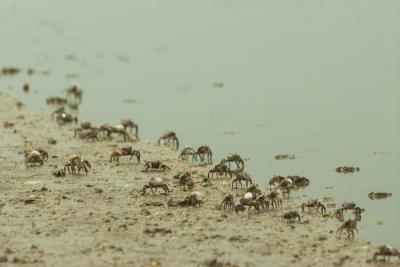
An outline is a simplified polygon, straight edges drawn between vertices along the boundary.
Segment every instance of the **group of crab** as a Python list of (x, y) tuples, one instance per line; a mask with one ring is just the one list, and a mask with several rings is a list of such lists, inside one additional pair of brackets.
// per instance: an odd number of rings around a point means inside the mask
[(93, 126), (91, 122), (82, 122), (79, 128), (74, 129), (74, 136), (80, 138), (78, 139), (93, 141), (98, 141), (101, 137), (102, 139), (111, 140), (113, 134), (120, 136), (122, 136), (124, 141), (129, 141), (133, 139), (129, 136), (131, 135), (134, 128), (135, 130), (135, 137), (138, 141), (139, 138), (138, 134), (139, 130), (139, 126), (133, 120), (129, 119), (122, 119), (119, 125), (114, 126), (107, 124), (103, 124), (98, 127)]
[[(219, 206), (220, 209), (238, 212), (250, 211), (253, 207), (257, 213), (271, 209), (282, 209), (283, 199), (290, 197), (291, 191), (310, 184), (310, 179), (300, 176), (274, 176), (268, 182), (270, 192), (264, 194), (258, 186), (253, 184), (253, 180), (249, 174), (244, 171), (245, 167), (243, 158), (237, 154), (230, 154), (210, 169), (207, 175), (207, 183), (215, 174), (218, 178), (222, 176), (231, 178), (231, 189), (245, 186), (246, 190), (236, 204), (233, 194), (226, 195)], [(136, 139), (138, 139), (139, 126), (132, 120), (124, 118), (119, 125), (113, 126), (106, 124), (96, 127), (89, 122), (82, 122), (79, 128), (74, 129), (74, 135), (80, 139), (96, 141), (101, 137), (110, 140), (113, 134), (121, 135), (124, 141), (131, 141), (130, 134), (134, 129)], [(357, 224), (365, 210), (359, 207), (354, 202), (345, 202), (334, 214), (343, 223), (336, 231), (340, 235), (345, 231), (349, 238), (353, 238), (358, 231)], [(53, 104), (62, 106), (52, 113), (58, 123), (63, 124), (73, 122), (78, 123), (77, 118), (67, 113), (64, 106), (68, 103), (79, 105), (82, 99), (82, 91), (77, 85), (66, 89), (67, 99), (54, 97), (47, 100), (48, 104)], [(195, 191), (196, 184), (192, 172), (188, 170), (179, 176), (178, 184), (190, 193), (178, 204), (182, 206), (199, 206), (204, 202), (202, 193)], [(213, 163), (213, 153), (210, 147), (205, 144), (195, 149), (188, 147), (183, 148), (179, 155), (178, 160), (187, 161), (192, 160), (206, 165)], [(78, 155), (72, 155), (63, 168), (52, 173), (56, 176), (65, 176), (66, 171), (73, 174), (80, 174), (82, 170), (87, 174), (92, 167), (89, 161), (83, 159)], [(138, 164), (142, 160), (140, 151), (128, 146), (111, 151), (109, 161), (119, 164), (120, 157), (136, 157)], [(144, 195), (149, 189), (154, 195), (159, 188), (166, 194), (170, 194), (171, 191), (164, 178), (157, 176), (149, 179), (142, 189)], [(44, 160), (48, 159), (48, 153), (42, 149), (37, 149), (25, 153), (25, 162), (27, 166), (39, 164), (43, 165)], [(163, 145), (172, 146), (179, 150), (179, 140), (175, 131), (167, 131), (160, 136), (157, 143)], [(317, 199), (311, 199), (301, 204), (301, 212), (316, 210), (317, 213), (326, 214), (326, 206)], [(144, 171), (148, 172), (153, 170), (164, 171), (172, 169), (161, 161), (144, 161)], [(374, 256), (374, 261), (380, 256), (385, 258), (393, 256), (400, 257), (400, 252), (389, 246), (382, 246)], [(286, 222), (301, 221), (300, 211), (291, 210), (280, 216)], [(361, 168), (344, 166), (336, 168), (336, 172), (343, 173), (359, 172)], [(371, 199), (379, 199), (391, 196), (391, 193), (371, 193), (367, 196)], [(355, 218), (344, 221), (344, 213), (349, 210), (353, 211)], [(275, 159), (295, 159), (294, 155), (277, 155)]]

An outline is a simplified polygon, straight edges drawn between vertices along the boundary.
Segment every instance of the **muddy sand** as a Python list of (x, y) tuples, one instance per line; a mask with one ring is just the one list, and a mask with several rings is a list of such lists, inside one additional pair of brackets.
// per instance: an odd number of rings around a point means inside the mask
[[(214, 178), (210, 186), (202, 182), (211, 167), (177, 161), (178, 152), (171, 148), (158, 146), (155, 141), (142, 140), (134, 143), (124, 143), (118, 137), (111, 141), (88, 142), (77, 140), (73, 135), (74, 124), (59, 127), (48, 115), (27, 106), (17, 108), (18, 101), (0, 90), (0, 166), (1, 170), (0, 189), (0, 265), (33, 266), (363, 266), (368, 265), (376, 246), (365, 241), (339, 238), (335, 233), (339, 223), (330, 216), (302, 213), (301, 223), (283, 223), (281, 216), (285, 211), (300, 210), (300, 200), (294, 197), (285, 200), (281, 210), (258, 213), (254, 212), (239, 214), (221, 211), (218, 207), (225, 195), (233, 192), (236, 204), (246, 189), (230, 190), (230, 180), (223, 178)], [(143, 164), (122, 156), (120, 166), (108, 162), (108, 153), (112, 148), (132, 145), (141, 151), (143, 160), (161, 160), (173, 169), (165, 173), (143, 172)], [(204, 195), (204, 203), (199, 207), (181, 207), (176, 204), (187, 196), (188, 192), (179, 186), (174, 176), (190, 169), (195, 173), (196, 189)], [(86, 175), (69, 175), (58, 178), (52, 176), (53, 169), (62, 167), (67, 163), (69, 156), (77, 153), (92, 164), (92, 170)], [(140, 191), (149, 178), (157, 175), (164, 177), (172, 192), (168, 195), (158, 193), (142, 195)], [(49, 159), (40, 167), (24, 167), (24, 150), (41, 147), (49, 153)], [(14, 126), (3, 128), (4, 121), (13, 122)], [(50, 137), (57, 141), (56, 145), (47, 144)], [(265, 192), (269, 190), (265, 183), (262, 187)]]

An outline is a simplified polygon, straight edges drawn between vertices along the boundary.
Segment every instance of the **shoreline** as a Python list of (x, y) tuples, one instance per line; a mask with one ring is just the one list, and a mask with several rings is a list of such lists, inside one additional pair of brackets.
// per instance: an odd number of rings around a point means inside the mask
[[(79, 141), (73, 137), (74, 124), (59, 127), (49, 116), (29, 107), (17, 108), (15, 99), (0, 89), (0, 100), (1, 124), (7, 121), (15, 124), (1, 132), (0, 163), (2, 168), (0, 213), (3, 241), (0, 245), (0, 264), (26, 264), (38, 266), (256, 266), (366, 266), (376, 249), (370, 242), (360, 240), (338, 239), (335, 232), (337, 228), (330, 218), (301, 212), (302, 223), (286, 224), (280, 217), (284, 211), (300, 210), (300, 201), (296, 198), (285, 199), (283, 210), (244, 214), (220, 211), (217, 207), (225, 196), (232, 193), (236, 204), (245, 189), (231, 190), (229, 180), (222, 178), (214, 178), (211, 185), (205, 186), (202, 180), (212, 166), (203, 167), (198, 164), (186, 163), (177, 160), (179, 152), (167, 147), (157, 146), (155, 141), (142, 140), (134, 143), (126, 143), (117, 138), (109, 142), (93, 142)], [(165, 174), (154, 172), (149, 174), (142, 172), (143, 165), (123, 157), (119, 166), (108, 162), (108, 151), (115, 147), (122, 147), (129, 144), (141, 151), (143, 160), (161, 160), (173, 169)], [(174, 176), (189, 169), (193, 171), (197, 190), (203, 194), (204, 202), (201, 207), (180, 207), (176, 205), (190, 193), (179, 186)], [(55, 167), (63, 167), (69, 156), (77, 153), (92, 164), (92, 170), (86, 175), (69, 175), (58, 178), (51, 175)], [(42, 167), (25, 168), (23, 150), (40, 147), (49, 152), (49, 158)], [(162, 176), (172, 192), (168, 195), (147, 193), (144, 197), (141, 190), (151, 176)], [(57, 141), (56, 145), (47, 144), (50, 137)], [(27, 199), (35, 199), (27, 205)], [(262, 185), (263, 192), (268, 188)]]

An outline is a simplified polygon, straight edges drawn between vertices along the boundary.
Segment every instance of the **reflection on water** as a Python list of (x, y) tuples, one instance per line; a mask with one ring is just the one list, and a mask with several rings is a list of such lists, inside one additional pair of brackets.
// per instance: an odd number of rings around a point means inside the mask
[[(315, 0), (301, 1), (210, 1), (121, 1), (117, 3), (104, 1), (35, 1), (7, 0), (0, 3), (0, 31), (2, 38), (2, 64), (35, 69), (33, 76), (21, 73), (16, 77), (0, 76), (0, 86), (13, 88), (12, 93), (29, 104), (44, 107), (46, 97), (62, 94), (62, 89), (78, 82), (84, 90), (79, 119), (116, 124), (123, 118), (132, 118), (141, 125), (141, 139), (157, 139), (167, 128), (176, 131), (183, 145), (198, 146), (208, 144), (213, 148), (217, 160), (234, 151), (247, 158), (246, 169), (260, 183), (265, 184), (272, 175), (298, 175), (310, 177), (311, 187), (295, 194), (316, 197), (331, 196), (339, 202), (354, 201), (367, 210), (361, 224), (361, 236), (376, 242), (399, 243), (400, 234), (396, 227), (400, 214), (397, 204), (400, 193), (398, 178), (399, 174), (400, 98), (399, 54), (400, 37), (398, 33), (400, 2), (393, 0), (379, 2), (370, 0), (323, 2)], [(367, 194), (373, 191), (393, 192), (393, 197), (386, 200), (369, 200)], [(335, 168), (340, 166), (360, 166), (361, 172), (347, 175), (335, 173)], [(280, 154), (296, 155), (294, 160), (278, 161), (274, 157)], [(22, 87), (28, 81), (32, 92), (24, 95)], [(92, 15), (94, 4), (96, 8), (96, 16)], [(50, 75), (42, 75), (43, 71), (49, 71)]]

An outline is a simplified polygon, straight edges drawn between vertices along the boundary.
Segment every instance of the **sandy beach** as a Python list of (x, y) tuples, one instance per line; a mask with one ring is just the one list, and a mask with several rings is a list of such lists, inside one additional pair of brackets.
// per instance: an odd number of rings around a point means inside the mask
[[(73, 129), (79, 126), (72, 123), (61, 127), (46, 114), (25, 106), (17, 107), (17, 101), (2, 90), (0, 94), (0, 114), (2, 129), (0, 133), (0, 165), (1, 169), (0, 194), (0, 266), (190, 266), (368, 266), (376, 247), (372, 244), (358, 239), (348, 240), (344, 235), (339, 239), (335, 233), (339, 223), (330, 215), (334, 209), (328, 208), (328, 216), (305, 212), (301, 214), (301, 223), (284, 223), (281, 216), (284, 212), (294, 210), (301, 211), (299, 199), (293, 197), (284, 200), (283, 209), (258, 213), (254, 211), (241, 214), (220, 210), (219, 205), (224, 197), (232, 192), (237, 203), (246, 189), (230, 189), (230, 181), (222, 177), (211, 179), (211, 186), (202, 181), (212, 166), (202, 166), (196, 163), (177, 161), (179, 152), (167, 147), (159, 146), (153, 140), (143, 140), (132, 143), (124, 143), (121, 138), (115, 138), (111, 141), (88, 142), (75, 139)], [(181, 207), (177, 204), (190, 193), (178, 185), (177, 176), (187, 170), (192, 170), (196, 183), (195, 189), (204, 195), (204, 203), (199, 207)], [(63, 168), (71, 154), (79, 154), (93, 165), (89, 174), (74, 175), (69, 174), (65, 177), (53, 177), (52, 172), (57, 168)], [(142, 163), (122, 157), (119, 165), (108, 162), (110, 150), (130, 145), (141, 151)], [(159, 193), (142, 195), (141, 189), (152, 176), (162, 176), (166, 181), (171, 191), (169, 195)], [(43, 148), (48, 152), (49, 158), (41, 167), (26, 167), (24, 163), (24, 150)], [(170, 172), (143, 172), (143, 160), (160, 160), (172, 168)], [(269, 192), (266, 181), (260, 186), (265, 194)], [(333, 200), (326, 199), (327, 207), (334, 206)], [(47, 143), (51, 137), (58, 142), (54, 145)], [(3, 127), (5, 121), (12, 122), (13, 126)]]

